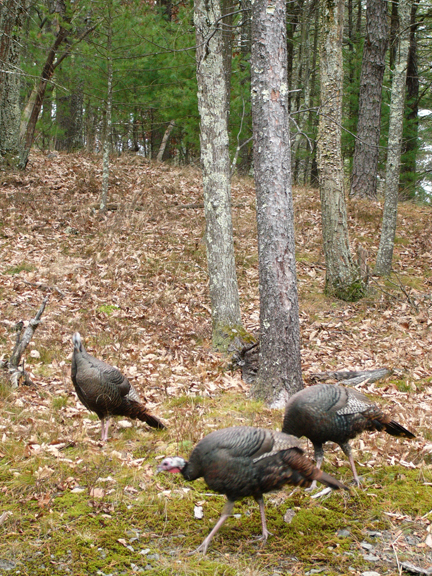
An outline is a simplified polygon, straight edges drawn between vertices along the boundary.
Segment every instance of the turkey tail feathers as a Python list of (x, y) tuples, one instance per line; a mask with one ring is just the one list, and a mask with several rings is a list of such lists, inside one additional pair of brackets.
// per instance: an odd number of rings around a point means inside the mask
[(129, 401), (127, 410), (124, 414), (131, 418), (139, 419), (139, 420), (147, 423), (151, 427), (162, 430), (166, 428), (164, 424), (155, 416), (148, 412), (147, 409), (137, 402)]
[(387, 433), (393, 436), (400, 437), (406, 437), (411, 439), (415, 438), (415, 435), (411, 432), (398, 423), (392, 420), (390, 422), (386, 423), (385, 424), (385, 429)]
[(349, 492), (349, 487), (348, 487), (344, 484), (330, 475), (320, 470), (320, 474), (316, 476), (316, 480), (321, 483), (333, 489), (341, 489), (348, 490)]

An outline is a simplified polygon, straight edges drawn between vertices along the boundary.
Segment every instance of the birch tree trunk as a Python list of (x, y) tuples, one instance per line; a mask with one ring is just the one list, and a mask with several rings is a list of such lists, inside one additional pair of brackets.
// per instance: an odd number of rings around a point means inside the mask
[(362, 197), (377, 198), (377, 177), (379, 154), (382, 88), (385, 66), (385, 56), (388, 44), (387, 0), (368, 0), (366, 10), (366, 36), (364, 46), (360, 84), (357, 135), (354, 154), (350, 194)]
[(252, 81), (252, 110), (254, 145), (254, 164), (257, 206), (260, 306), (260, 345), (259, 368), (252, 392), (254, 396), (264, 399), (271, 407), (283, 407), (290, 395), (303, 388), (301, 369), (299, 319), (294, 240), (294, 220), (291, 187), (291, 169), (288, 102), (286, 22), (286, 9), (285, 0), (255, 0), (253, 4), (251, 69)]
[(0, 6), (0, 165), (18, 169), (20, 161), (19, 151), (20, 101), (20, 88), (21, 76), (19, 72), (20, 64), (21, 31), (27, 7), (27, 0), (5, 0)]
[(326, 265), (326, 293), (347, 301), (355, 301), (363, 296), (363, 286), (351, 256), (347, 222), (347, 212), (344, 193), (341, 145), (343, 70), (342, 61), (342, 37), (344, 4), (342, 0), (320, 0), (321, 15), (320, 32), (320, 47), (319, 51), (321, 79), (320, 102), (320, 113), (318, 131), (318, 163), (324, 249)]
[(200, 127), (201, 159), (203, 170), (204, 208), (206, 223), (206, 241), (212, 320), (212, 333), (213, 345), (216, 349), (225, 350), (232, 339), (242, 331), (239, 297), (235, 265), (231, 205), (230, 164), (228, 141), (228, 114), (226, 76), (224, 65), (224, 50), (221, 23), (221, 9), (220, 0), (195, 0), (194, 11), (194, 21), (196, 30), (198, 99), (198, 106), (201, 120)]
[(378, 275), (386, 275), (391, 274), (395, 234), (396, 231), (400, 168), (405, 94), (405, 90), (407, 67), (407, 60), (409, 47), (411, 0), (399, 0), (398, 10), (399, 16), (399, 40), (395, 58), (395, 64), (393, 72), (391, 94), (387, 159), (386, 168), (385, 196), (382, 227), (380, 241), (374, 273)]

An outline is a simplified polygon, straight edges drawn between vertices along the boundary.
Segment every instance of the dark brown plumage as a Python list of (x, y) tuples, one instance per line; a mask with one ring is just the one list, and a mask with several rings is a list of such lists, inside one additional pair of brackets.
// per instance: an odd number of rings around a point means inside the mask
[(328, 441), (337, 443), (349, 459), (350, 464), (356, 484), (360, 484), (349, 444), (349, 440), (366, 430), (373, 431), (385, 431), (391, 435), (412, 438), (416, 436), (396, 422), (376, 404), (363, 394), (355, 389), (325, 384), (318, 384), (302, 390), (291, 397), (286, 407), (283, 424), (282, 431), (298, 437), (305, 436), (313, 442), (317, 467), (321, 467), (324, 453), (322, 445)]
[(87, 353), (81, 341), (80, 333), (76, 332), (73, 336), (74, 347), (72, 361), (71, 377), (77, 394), (80, 400), (88, 410), (95, 412), (101, 420), (102, 432), (102, 441), (106, 441), (108, 436), (109, 416), (125, 416), (146, 422), (149, 426), (160, 429), (166, 428), (161, 421), (150, 413), (141, 401), (137, 392), (124, 375), (117, 369)]
[(232, 512), (235, 501), (251, 495), (259, 503), (262, 525), (262, 539), (267, 540), (269, 534), (266, 523), (263, 494), (281, 488), (285, 483), (308, 488), (314, 479), (334, 489), (347, 488), (342, 483), (315, 467), (312, 461), (304, 455), (297, 439), (292, 436), (278, 432), (252, 427), (233, 427), (215, 431), (202, 439), (192, 451), (189, 462), (180, 457), (165, 458), (159, 466), (157, 471), (181, 472), (186, 480), (194, 480), (203, 476), (209, 488), (228, 497), (220, 519), (196, 551), (205, 553), (212, 538)]

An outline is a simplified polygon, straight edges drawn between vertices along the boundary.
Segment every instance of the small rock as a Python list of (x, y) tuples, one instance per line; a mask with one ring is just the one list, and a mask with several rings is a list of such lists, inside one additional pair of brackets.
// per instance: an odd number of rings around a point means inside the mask
[(0, 569), (5, 570), (7, 571), (12, 570), (16, 567), (16, 563), (13, 562), (8, 560), (2, 559), (0, 559)]
[(370, 554), (368, 555), (364, 555), (364, 560), (370, 562), (375, 562), (379, 561), (379, 557), (378, 557), (374, 555)]
[(347, 529), (342, 529), (337, 531), (336, 536), (341, 537), (346, 537), (350, 536), (350, 531)]
[(363, 541), (360, 544), (362, 548), (369, 551), (373, 549), (373, 547), (370, 543)]
[(296, 512), (292, 509), (288, 509), (285, 514), (284, 513), (283, 519), (285, 523), (291, 523), (296, 514)]
[(151, 554), (147, 555), (147, 559), (150, 560), (159, 560), (160, 557), (159, 554), (155, 553), (156, 554)]
[(147, 555), (151, 550), (147, 548), (146, 549), (142, 549), (139, 553), (141, 555)]
[(380, 574), (374, 571), (369, 571), (362, 573), (361, 576), (380, 576)]
[(197, 519), (201, 519), (205, 516), (204, 515), (202, 506), (195, 505), (194, 508), (194, 517)]
[(367, 532), (368, 536), (373, 537), (378, 537), (382, 536), (382, 533), (378, 531), (372, 531), (368, 530)]
[(401, 565), (405, 570), (411, 573), (424, 575), (428, 576), (432, 575), (432, 565), (428, 568), (423, 568), (416, 566), (409, 562), (402, 562)]
[(119, 420), (121, 421), (117, 421), (117, 423), (116, 423), (118, 427), (123, 429), (130, 428), (134, 425), (129, 421), (125, 420)]

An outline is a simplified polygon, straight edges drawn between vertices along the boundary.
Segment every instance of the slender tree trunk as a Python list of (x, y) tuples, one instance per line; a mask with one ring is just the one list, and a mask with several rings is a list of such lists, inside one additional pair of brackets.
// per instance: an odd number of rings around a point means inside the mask
[(66, 38), (68, 34), (68, 30), (61, 25), (54, 42), (48, 53), (36, 91), (36, 96), (34, 99), (34, 104), (31, 110), (26, 128), (22, 138), (21, 147), (21, 157), (20, 164), (23, 169), (27, 164), (30, 151), (33, 142), (36, 125), (43, 102), (46, 88), (48, 82), (53, 76), (55, 67), (54, 62), (58, 48)]
[(299, 319), (295, 257), (291, 172), (288, 101), (286, 22), (286, 0), (273, 0), (269, 5), (267, 0), (254, 0), (253, 8), (251, 70), (252, 78), (252, 109), (254, 144), (254, 163), (257, 205), (257, 212), (260, 289), (260, 343), (259, 370), (252, 392), (257, 397), (265, 399), (270, 406), (283, 407), (290, 395), (303, 388), (301, 369)]
[(316, 166), (316, 144), (317, 122), (317, 114), (313, 111), (313, 106), (318, 105), (317, 98), (317, 62), (318, 48), (319, 26), (319, 6), (315, 5), (314, 8), (314, 18), (312, 58), (310, 86), (310, 101), (308, 117), (308, 131), (313, 142), (313, 151), (309, 154), (306, 155), (305, 166), (305, 171), (304, 182), (316, 186), (318, 183), (318, 178)]
[[(243, 104), (243, 124), (244, 128), (238, 138), (238, 146), (240, 146), (238, 153), (240, 157), (240, 164), (237, 166), (240, 173), (245, 174), (249, 174), (252, 164), (253, 147), (250, 140), (252, 132), (252, 122), (249, 114), (245, 114), (246, 110), (246, 102), (249, 98), (250, 88), (250, 63), (251, 45), (252, 41), (251, 37), (252, 7), (251, 0), (242, 0), (241, 5), (243, 9), (241, 25), (241, 55), (240, 68), (243, 72), (243, 78), (241, 81), (241, 93)], [(232, 167), (235, 168), (234, 162)]]
[(157, 159), (158, 162), (162, 162), (164, 153), (171, 133), (175, 125), (175, 120), (171, 120), (165, 131), (160, 147), (158, 152)]
[(318, 134), (318, 159), (324, 250), (326, 265), (326, 292), (341, 299), (351, 301), (359, 299), (363, 294), (363, 287), (352, 259), (350, 251), (347, 222), (347, 213), (343, 183), (343, 170), (341, 149), (342, 95), (343, 84), (342, 45), (343, 13), (344, 9), (343, 0), (320, 0), (321, 13), (320, 44), (321, 101)]
[(220, 0), (195, 0), (194, 22), (196, 27), (198, 100), (198, 104), (201, 121), (200, 128), (201, 158), (203, 169), (204, 208), (206, 223), (206, 240), (213, 333), (213, 344), (216, 349), (224, 350), (236, 334), (242, 329), (238, 289), (235, 265), (231, 205), (230, 166), (228, 139), (228, 115), (226, 77), (224, 66)]
[[(62, 70), (57, 80), (61, 86), (73, 86), (68, 93), (60, 90), (56, 90), (56, 123), (60, 133), (56, 140), (56, 150), (71, 152), (76, 151), (81, 149), (83, 145), (83, 82), (77, 79), (73, 80), (69, 77), (66, 78)], [(44, 102), (44, 110), (45, 108), (46, 96)]]
[(100, 205), (100, 212), (104, 212), (106, 208), (108, 196), (109, 178), (109, 156), (111, 144), (112, 126), (112, 107), (113, 73), (112, 38), (112, 4), (110, 3), (108, 7), (107, 24), (106, 23), (107, 43), (106, 47), (107, 59), (107, 95), (104, 122), (103, 162), (102, 181), (102, 191)]
[(20, 89), (21, 77), (20, 72), (21, 32), (27, 7), (27, 0), (5, 0), (0, 6), (0, 166), (7, 166), (13, 168), (18, 168), (20, 164), (19, 147), (20, 103)]
[[(298, 69), (296, 81), (296, 104), (295, 109), (298, 114), (296, 114), (296, 127), (298, 131), (292, 144), (292, 175), (294, 183), (301, 184), (299, 175), (304, 176), (304, 170), (303, 168), (305, 159), (310, 153), (309, 144), (304, 135), (306, 125), (308, 118), (308, 111), (310, 108), (310, 14), (312, 6), (312, 1), (306, 0), (302, 6), (302, 10), (300, 22), (301, 30), (301, 35), (298, 59)], [(301, 96), (303, 96), (303, 107), (301, 104)]]
[(357, 195), (362, 197), (377, 198), (377, 176), (378, 168), (381, 110), (382, 88), (385, 66), (385, 56), (388, 44), (387, 5), (387, 0), (368, 0), (366, 11), (366, 36), (364, 45), (359, 97), (359, 106), (358, 119), (351, 184), (351, 195)]
[[(21, 123), (20, 136), (20, 167), (25, 168), (34, 139), (36, 125), (42, 106), (47, 85), (53, 75), (55, 70), (61, 63), (66, 58), (70, 55), (72, 48), (80, 42), (99, 25), (99, 21), (96, 24), (84, 30), (77, 39), (74, 44), (70, 45), (59, 58), (57, 52), (60, 46), (66, 39), (70, 33), (69, 29), (59, 25), (57, 34), (53, 44), (49, 50), (45, 62), (40, 78), (30, 97), (31, 101), (25, 106), (25, 114), (26, 124)], [(59, 12), (63, 14), (65, 10), (64, 6), (62, 2), (58, 2)]]
[(388, 148), (386, 168), (385, 195), (382, 229), (375, 270), (376, 275), (387, 275), (391, 273), (394, 244), (397, 220), (397, 211), (399, 187), (400, 165), (406, 80), (408, 51), (409, 49), (411, 0), (399, 0), (398, 10), (399, 14), (399, 43), (396, 51), (395, 64), (392, 81), (389, 125)]
[(403, 188), (403, 197), (407, 199), (414, 199), (416, 195), (416, 173), (417, 155), (419, 148), (419, 120), (418, 116), (419, 106), (419, 94), (420, 84), (418, 70), (417, 30), (418, 24), (416, 16), (418, 4), (414, 2), (411, 7), (410, 44), (408, 55), (406, 87), (407, 86), (404, 127), (402, 147), (401, 176), (401, 184)]

